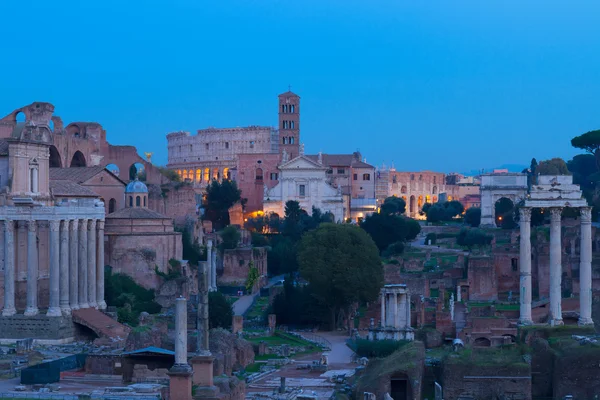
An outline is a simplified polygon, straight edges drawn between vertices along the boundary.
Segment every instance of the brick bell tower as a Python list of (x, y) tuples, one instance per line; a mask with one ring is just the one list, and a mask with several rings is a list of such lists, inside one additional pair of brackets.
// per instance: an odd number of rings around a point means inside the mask
[(279, 95), (279, 123), (278, 127), (279, 131), (279, 151), (282, 155), (285, 148), (289, 160), (299, 155), (300, 137), (300, 128), (299, 124), (300, 116), (300, 97), (290, 90)]

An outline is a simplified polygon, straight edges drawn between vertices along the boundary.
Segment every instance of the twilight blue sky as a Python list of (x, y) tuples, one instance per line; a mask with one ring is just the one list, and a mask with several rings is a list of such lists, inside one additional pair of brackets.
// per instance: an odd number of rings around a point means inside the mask
[(50, 101), (65, 123), (83, 119), (102, 123), (112, 144), (134, 144), (140, 153), (153, 150), (156, 164), (167, 163), (166, 133), (177, 130), (193, 131), (210, 126), (277, 125), (277, 95), (289, 86), (302, 97), (301, 136), (308, 152), (350, 153), (358, 148), (371, 164), (394, 161), (397, 169), (409, 170), (466, 171), (508, 164), (528, 164), (532, 156), (540, 160), (557, 156), (569, 158), (578, 152), (570, 148), (570, 137), (600, 127), (600, 3), (596, 1), (541, 1), (494, 0), (486, 1), (286, 0), (66, 1), (2, 1), (0, 32), (0, 112), (2, 116), (33, 101)]

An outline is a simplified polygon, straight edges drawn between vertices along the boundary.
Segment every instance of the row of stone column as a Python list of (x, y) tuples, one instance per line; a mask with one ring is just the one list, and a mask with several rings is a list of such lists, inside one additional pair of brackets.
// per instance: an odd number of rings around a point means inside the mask
[[(102, 309), (106, 308), (104, 297), (104, 221), (93, 219), (75, 219), (71, 220), (49, 220), (49, 303), (46, 315), (56, 317), (63, 315), (70, 315), (72, 310), (92, 307)], [(16, 314), (15, 301), (15, 223), (27, 224), (27, 305), (24, 314), (28, 316), (38, 315), (38, 282), (39, 274), (37, 238), (38, 220), (21, 221), (4, 220), (4, 250), (5, 254), (4, 287), (4, 301), (3, 316), (11, 316)]]
[[(585, 325), (594, 324), (591, 317), (592, 301), (592, 275), (591, 271), (592, 251), (591, 219), (591, 207), (580, 207), (580, 214), (581, 227), (580, 264), (579, 274), (580, 286), (580, 312), (579, 325)], [(562, 325), (561, 292), (562, 268), (561, 222), (562, 208), (554, 207), (549, 209), (551, 215), (550, 238), (550, 305), (549, 322), (554, 325)], [(526, 325), (533, 323), (531, 311), (532, 301), (531, 252), (530, 230), (531, 220), (531, 207), (520, 207), (520, 214), (520, 323)]]
[[(410, 327), (410, 313), (411, 311), (409, 295), (407, 294), (390, 293), (382, 292), (381, 295), (381, 323), (382, 327), (393, 327), (399, 329), (404, 327), (400, 326), (400, 316), (398, 310), (399, 299), (404, 305), (406, 314), (406, 326)], [(400, 294), (400, 299), (397, 298)], [(391, 316), (387, 315), (391, 313)]]

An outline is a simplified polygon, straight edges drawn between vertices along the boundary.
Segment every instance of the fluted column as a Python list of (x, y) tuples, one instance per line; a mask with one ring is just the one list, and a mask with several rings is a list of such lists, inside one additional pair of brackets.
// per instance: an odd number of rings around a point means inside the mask
[(212, 271), (212, 248), (213, 246), (212, 239), (208, 239), (207, 242), (207, 264), (208, 280), (209, 290), (212, 290), (212, 275), (211, 277)]
[(88, 261), (87, 265), (88, 269), (88, 275), (87, 279), (88, 283), (88, 300), (89, 306), (93, 308), (97, 308), (96, 295), (96, 286), (97, 282), (96, 277), (96, 259), (97, 255), (96, 250), (96, 219), (88, 220), (88, 233), (87, 237), (88, 241)]
[(386, 326), (386, 303), (385, 305), (386, 298), (385, 293), (383, 290), (381, 293), (381, 326), (384, 327)]
[(391, 297), (393, 302), (392, 305), (392, 313), (393, 327), (396, 328), (398, 327), (398, 297), (397, 293), (394, 292)]
[(592, 259), (592, 234), (591, 229), (592, 211), (592, 207), (583, 207), (580, 209), (581, 233), (580, 256), (580, 273), (579, 277), (580, 283), (580, 312), (579, 325), (593, 325), (592, 314), (592, 271), (591, 267)]
[(39, 311), (37, 306), (38, 302), (37, 296), (38, 268), (37, 239), (37, 222), (34, 220), (30, 220), (27, 225), (28, 229), (27, 238), (27, 292), (26, 296), (27, 306), (24, 315), (29, 316), (37, 315)]
[(69, 266), (70, 259), (69, 258), (69, 220), (62, 220), (60, 226), (60, 280), (60, 308), (63, 315), (71, 315), (71, 310), (69, 302), (70, 281)]
[(556, 207), (550, 209), (551, 215), (550, 240), (550, 311), (549, 320), (552, 325), (562, 325), (561, 294), (561, 286), (562, 272), (561, 255), (562, 251), (561, 242), (561, 220), (562, 208)]
[(97, 272), (96, 281), (97, 279), (96, 294), (97, 304), (99, 309), (103, 310), (107, 308), (107, 305), (104, 298), (105, 292), (104, 279), (105, 281), (104, 272), (105, 263), (104, 260), (104, 220), (97, 220), (97, 259), (96, 268)]
[(532, 303), (532, 287), (531, 264), (531, 241), (530, 237), (531, 221), (531, 208), (525, 207), (519, 208), (520, 218), (520, 257), (519, 261), (520, 267), (520, 311), (519, 324), (524, 325), (529, 325), (533, 323), (531, 311)]
[(79, 300), (78, 291), (79, 277), (78, 270), (79, 266), (78, 261), (78, 221), (76, 219), (69, 222), (69, 231), (70, 235), (69, 246), (69, 273), (70, 277), (69, 286), (69, 298), (71, 311), (79, 309)]
[(49, 281), (49, 307), (46, 315), (54, 317), (60, 316), (62, 315), (60, 307), (60, 267), (59, 263), (60, 259), (60, 238), (59, 234), (60, 224), (59, 220), (49, 222), (50, 226), (49, 238), (50, 258)]
[(81, 219), (79, 223), (79, 231), (78, 254), (79, 277), (78, 292), (80, 308), (89, 308), (88, 297), (88, 288), (87, 284), (88, 280), (88, 270), (87, 266), (88, 262), (87, 256), (88, 252), (87, 234), (88, 226), (88, 219)]
[(15, 264), (14, 241), (14, 220), (4, 220), (4, 242), (5, 260), (4, 283), (4, 307), (2, 313), (3, 316), (11, 316), (16, 313), (14, 292), (15, 288)]

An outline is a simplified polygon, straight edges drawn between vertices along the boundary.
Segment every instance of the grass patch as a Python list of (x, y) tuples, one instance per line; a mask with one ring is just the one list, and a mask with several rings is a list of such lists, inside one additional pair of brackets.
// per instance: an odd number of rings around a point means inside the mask
[(264, 314), (269, 305), (269, 297), (262, 297), (258, 296), (251, 307), (247, 312), (245, 317), (250, 320), (258, 318), (261, 318)]
[(481, 366), (509, 366), (525, 370), (529, 368), (523, 357), (526, 352), (526, 348), (514, 346), (503, 346), (495, 348), (466, 348), (451, 357), (446, 357), (444, 363), (454, 363)]
[(260, 371), (260, 368), (262, 364), (257, 363), (253, 363), (248, 365), (245, 367), (245, 372), (248, 373), (256, 373)]
[(282, 359), (285, 357), (274, 354), (266, 354), (262, 355), (256, 355), (254, 359), (256, 360), (254, 361), (265, 361), (271, 359)]
[(382, 340), (371, 341), (367, 339), (359, 339), (349, 343), (349, 347), (351, 347), (359, 357), (376, 358), (382, 358), (390, 355), (408, 343), (408, 341)]

